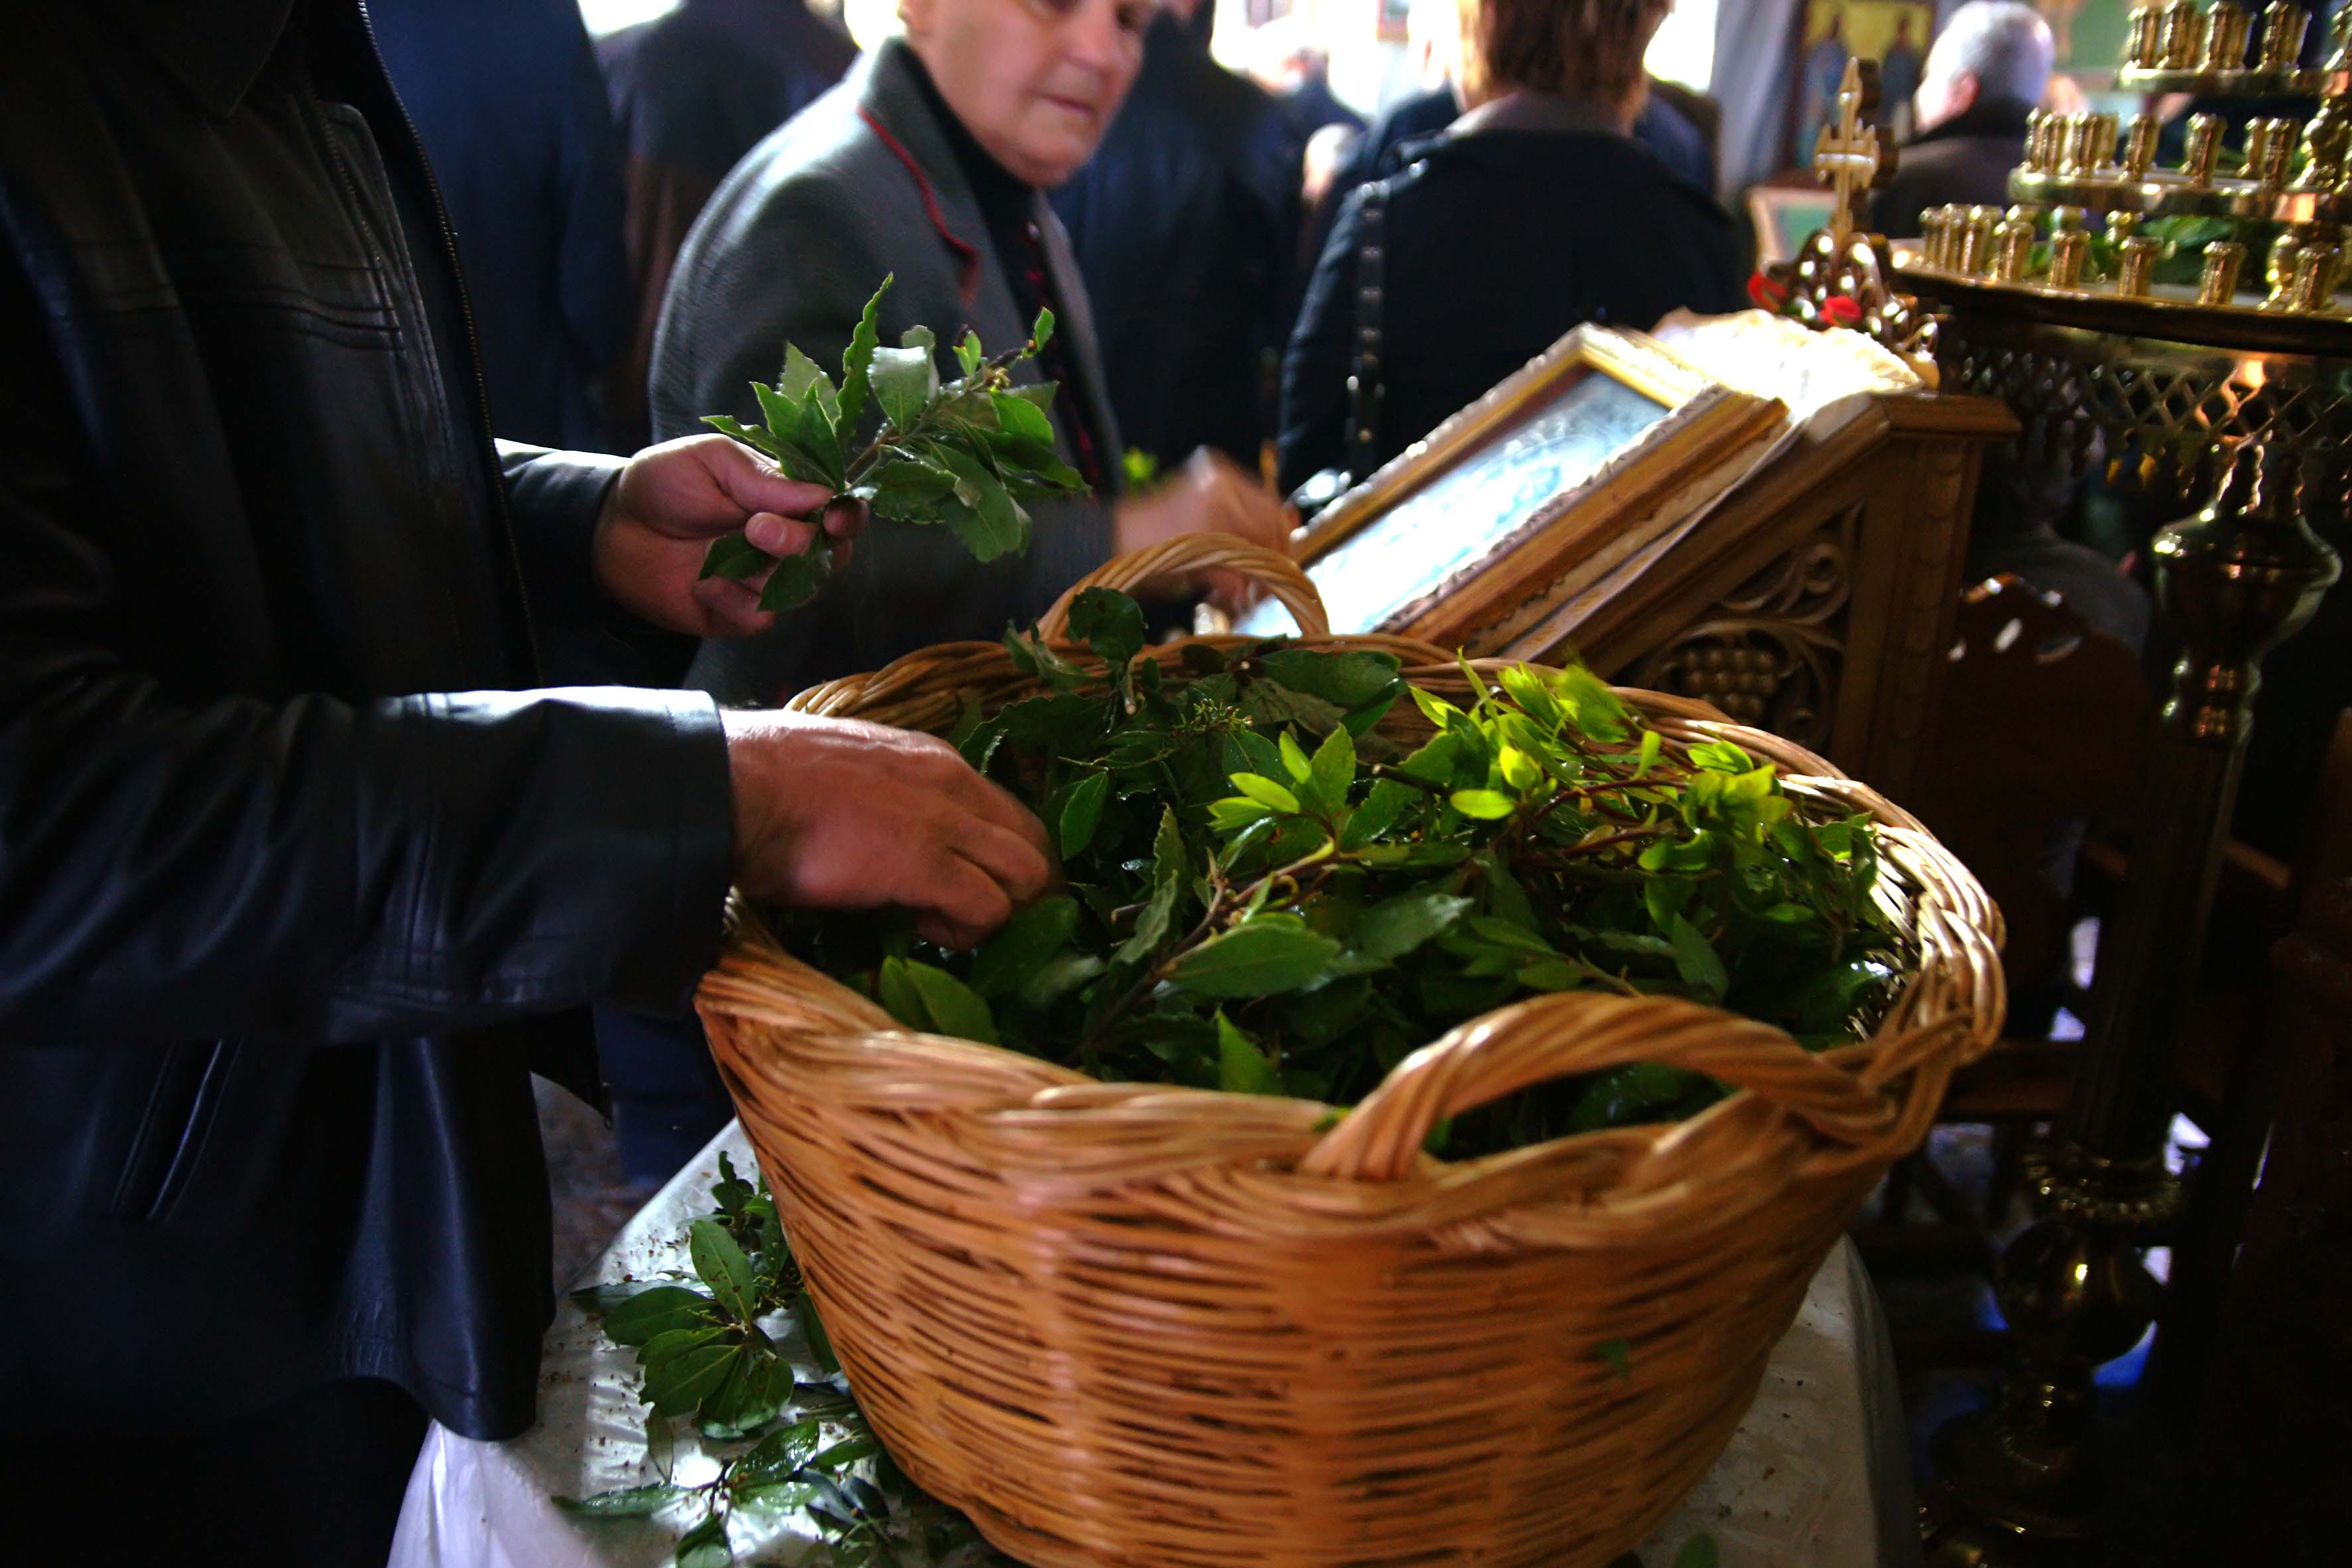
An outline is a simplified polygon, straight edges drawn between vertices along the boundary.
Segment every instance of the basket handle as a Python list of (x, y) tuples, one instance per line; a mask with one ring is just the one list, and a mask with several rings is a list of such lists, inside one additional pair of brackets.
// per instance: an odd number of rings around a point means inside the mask
[(1080, 592), (1097, 587), (1130, 592), (1142, 585), (1181, 587), (1204, 571), (1223, 568), (1263, 588), (1287, 609), (1304, 634), (1316, 637), (1328, 636), (1328, 618), (1316, 588), (1297, 564), (1285, 553), (1224, 533), (1201, 532), (1182, 535), (1113, 558), (1075, 584), (1039, 619), (1040, 635), (1049, 642), (1067, 641), (1069, 607)]
[(1675, 997), (1569, 992), (1532, 999), (1465, 1024), (1400, 1063), (1379, 1087), (1320, 1140), (1299, 1164), (1302, 1173), (1349, 1180), (1394, 1182), (1412, 1173), (1436, 1123), (1538, 1082), (1633, 1062), (1663, 1063), (1714, 1076), (1794, 1114), (1833, 1141), (1859, 1146), (1895, 1131), (1901, 1107), (1845, 1068), (1808, 1052), (1773, 1026)]

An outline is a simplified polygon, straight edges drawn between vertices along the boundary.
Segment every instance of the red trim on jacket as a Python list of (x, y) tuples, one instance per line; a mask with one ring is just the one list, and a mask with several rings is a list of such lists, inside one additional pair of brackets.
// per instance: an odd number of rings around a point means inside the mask
[(918, 185), (928, 216), (938, 234), (958, 258), (961, 269), (959, 292), (967, 307), (976, 299), (980, 278), (981, 254), (977, 247), (950, 229), (939, 206), (931, 183), (917, 161), (869, 110), (860, 106), (857, 114), (905, 166)]

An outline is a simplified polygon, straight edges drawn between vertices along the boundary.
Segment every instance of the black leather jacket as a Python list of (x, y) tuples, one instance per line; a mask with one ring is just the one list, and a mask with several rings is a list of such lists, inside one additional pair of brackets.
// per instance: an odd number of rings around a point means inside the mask
[(391, 1378), (460, 1432), (504, 1436), (527, 1425), (550, 1291), (547, 1194), (528, 1069), (588, 1066), (579, 1005), (597, 997), (674, 1008), (713, 954), (731, 847), (724, 742), (707, 697), (621, 690), (535, 691), (534, 619), (595, 618), (587, 535), (614, 471), (613, 461), (492, 447), (450, 245), (424, 164), (352, 0), (42, 0), (13, 9), (0, 63), (0, 1432), (203, 1425), (337, 1376)]

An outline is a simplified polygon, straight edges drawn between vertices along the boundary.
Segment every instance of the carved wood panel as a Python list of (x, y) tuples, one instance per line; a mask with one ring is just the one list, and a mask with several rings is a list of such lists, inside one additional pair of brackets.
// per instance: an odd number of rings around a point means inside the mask
[(1821, 750), (1830, 738), (1844, 669), (1854, 559), (1863, 508), (1858, 505), (1840, 510), (1702, 614), (1689, 627), (1640, 660), (1632, 676), (1635, 685), (1710, 701), (1733, 719)]

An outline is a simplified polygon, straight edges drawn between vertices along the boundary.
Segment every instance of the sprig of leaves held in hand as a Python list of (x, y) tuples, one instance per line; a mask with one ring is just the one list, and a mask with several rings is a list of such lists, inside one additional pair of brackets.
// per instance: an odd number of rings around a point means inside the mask
[[(675, 1517), (685, 1526), (675, 1557), (676, 1568), (724, 1568), (733, 1561), (728, 1521), (739, 1512), (804, 1513), (816, 1528), (831, 1568), (926, 1568), (1003, 1563), (962, 1518), (915, 1488), (892, 1466), (854, 1401), (791, 1256), (768, 1191), (741, 1177), (722, 1152), (712, 1215), (691, 1221), (688, 1240), (692, 1282), (621, 1281), (573, 1293), (616, 1342), (635, 1348), (644, 1374), (645, 1439), (661, 1481), (556, 1500), (567, 1512), (591, 1519)], [(693, 1485), (676, 1479), (674, 1426), (690, 1418), (707, 1446), (741, 1444), (708, 1479)]]
[[(880, 347), (876, 320), (892, 279), (887, 278), (866, 307), (843, 360), (839, 384), (796, 346), (788, 344), (779, 382), (754, 385), (764, 425), (753, 427), (728, 416), (707, 416), (705, 423), (772, 458), (786, 476), (866, 504), (874, 517), (908, 524), (945, 524), (982, 563), (1028, 547), (1032, 524), (1025, 502), (1085, 491), (1083, 477), (1060, 459), (1049, 415), (1057, 388), (1052, 382), (1014, 384), (1012, 369), (1043, 351), (1055, 331), (1053, 313), (1041, 309), (1026, 343), (990, 359), (969, 331), (953, 350), (963, 374), (942, 384), (937, 367), (935, 334), (922, 325), (908, 329), (898, 348)], [(821, 538), (802, 554), (778, 559), (737, 533), (716, 540), (706, 555), (701, 575), (741, 581), (774, 567), (759, 604), (763, 610), (792, 609), (813, 599), (831, 574), (831, 545)], [(878, 417), (866, 435), (869, 407)]]
[[(1354, 1103), (1404, 1056), (1459, 1022), (1527, 994), (1578, 989), (1679, 994), (1778, 1023), (1815, 1048), (1857, 1038), (1890, 999), (1906, 946), (1875, 894), (1878, 844), (1864, 817), (1817, 822), (1797, 814), (1771, 768), (1729, 742), (1701, 743), (1678, 759), (1589, 670), (1511, 668), (1492, 686), (1465, 665), (1475, 699), (1465, 709), (1405, 685), (1391, 655), (1297, 647), (1280, 640), (1184, 647), (1181, 679), (1145, 657), (1142, 613), (1123, 595), (1093, 589), (1075, 601), (1069, 625), (1100, 665), (1076, 663), (1033, 637), (1007, 634), (1011, 657), (1051, 690), (986, 714), (970, 710), (951, 737), (966, 759), (1033, 805), (1058, 842), (1068, 887), (1021, 913), (973, 954), (951, 954), (916, 943), (901, 918), (796, 916), (784, 928), (813, 963), (869, 993), (908, 1026), (1014, 1047), (1115, 1080), (1158, 1081)], [(1451, 1130), (1457, 1149), (1512, 1147), (1571, 1131), (1690, 1115), (1722, 1094), (1713, 1079), (1663, 1064), (1635, 1064), (1530, 1091)], [(1408, 753), (1373, 728), (1400, 699), (1416, 703), (1434, 735)]]

